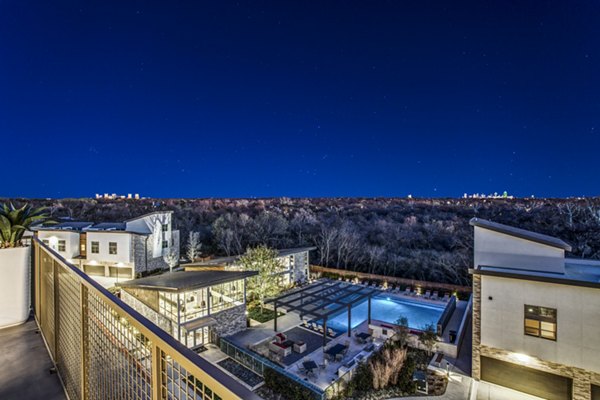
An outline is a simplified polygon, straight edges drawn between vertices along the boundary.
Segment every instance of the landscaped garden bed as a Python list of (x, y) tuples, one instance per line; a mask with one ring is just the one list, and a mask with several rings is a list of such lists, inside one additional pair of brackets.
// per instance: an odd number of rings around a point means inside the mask
[[(248, 307), (248, 316), (249, 318), (262, 323), (269, 321), (275, 318), (275, 312), (272, 310), (266, 308), (262, 308), (262, 310), (260, 306)], [(284, 314), (278, 311), (278, 317)]]
[(248, 385), (249, 387), (254, 388), (264, 382), (263, 378), (247, 368), (230, 358), (227, 358), (217, 363), (218, 365), (225, 369)]

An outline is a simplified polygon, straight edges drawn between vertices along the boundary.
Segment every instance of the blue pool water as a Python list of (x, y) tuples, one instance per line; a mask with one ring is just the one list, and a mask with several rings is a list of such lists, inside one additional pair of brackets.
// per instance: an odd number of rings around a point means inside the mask
[[(377, 320), (393, 324), (401, 317), (407, 317), (409, 328), (418, 329), (422, 329), (425, 325), (430, 324), (436, 325), (446, 306), (439, 306), (419, 303), (411, 301), (382, 297), (373, 297), (371, 301), (371, 318)], [(351, 321), (352, 329), (368, 319), (368, 304), (366, 300), (364, 302), (357, 305), (352, 308)], [(347, 311), (343, 311), (327, 320), (327, 327), (340, 332), (346, 331), (348, 320)]]

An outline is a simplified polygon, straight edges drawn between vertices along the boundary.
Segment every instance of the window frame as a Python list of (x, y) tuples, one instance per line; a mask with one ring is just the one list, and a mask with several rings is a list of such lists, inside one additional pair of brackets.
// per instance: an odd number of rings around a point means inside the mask
[[(93, 254), (99, 254), (100, 250), (100, 242), (98, 241), (90, 241), (90, 253)], [(94, 251), (94, 248), (96, 248), (96, 251)]]
[[(118, 255), (118, 243), (116, 242), (109, 242), (108, 245), (109, 251), (109, 255)], [(113, 245), (114, 247), (114, 253), (113, 250)]]
[[(524, 315), (523, 319), (524, 323), (524, 335), (534, 337), (552, 341), (557, 341), (558, 334), (557, 309), (548, 307), (530, 305), (526, 304), (524, 306)], [(544, 329), (544, 324), (550, 324), (554, 329)]]
[(163, 249), (167, 249), (171, 246), (169, 246), (169, 241), (167, 240), (162, 240), (161, 243), (161, 248)]
[(66, 252), (66, 240), (64, 239), (59, 239), (57, 242), (57, 251), (62, 252)]

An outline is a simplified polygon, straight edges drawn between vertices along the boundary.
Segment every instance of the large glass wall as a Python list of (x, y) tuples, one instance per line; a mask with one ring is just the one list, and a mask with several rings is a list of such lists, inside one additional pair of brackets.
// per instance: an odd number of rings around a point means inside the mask
[(183, 311), (181, 318), (181, 323), (187, 322), (208, 315), (208, 289), (206, 288), (199, 289), (187, 292), (181, 294), (181, 298), (183, 303)]
[(210, 287), (210, 313), (213, 314), (233, 307), (244, 303), (244, 281), (243, 279), (216, 285)]

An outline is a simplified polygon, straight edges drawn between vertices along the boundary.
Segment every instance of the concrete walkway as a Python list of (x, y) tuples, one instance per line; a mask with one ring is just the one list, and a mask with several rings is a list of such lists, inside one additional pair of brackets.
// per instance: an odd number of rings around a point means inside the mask
[(62, 400), (66, 399), (62, 386), (57, 375), (49, 372), (53, 366), (40, 333), (36, 333), (38, 327), (32, 317), (28, 322), (19, 326), (0, 330), (0, 400), (36, 400), (40, 399), (51, 400)]

